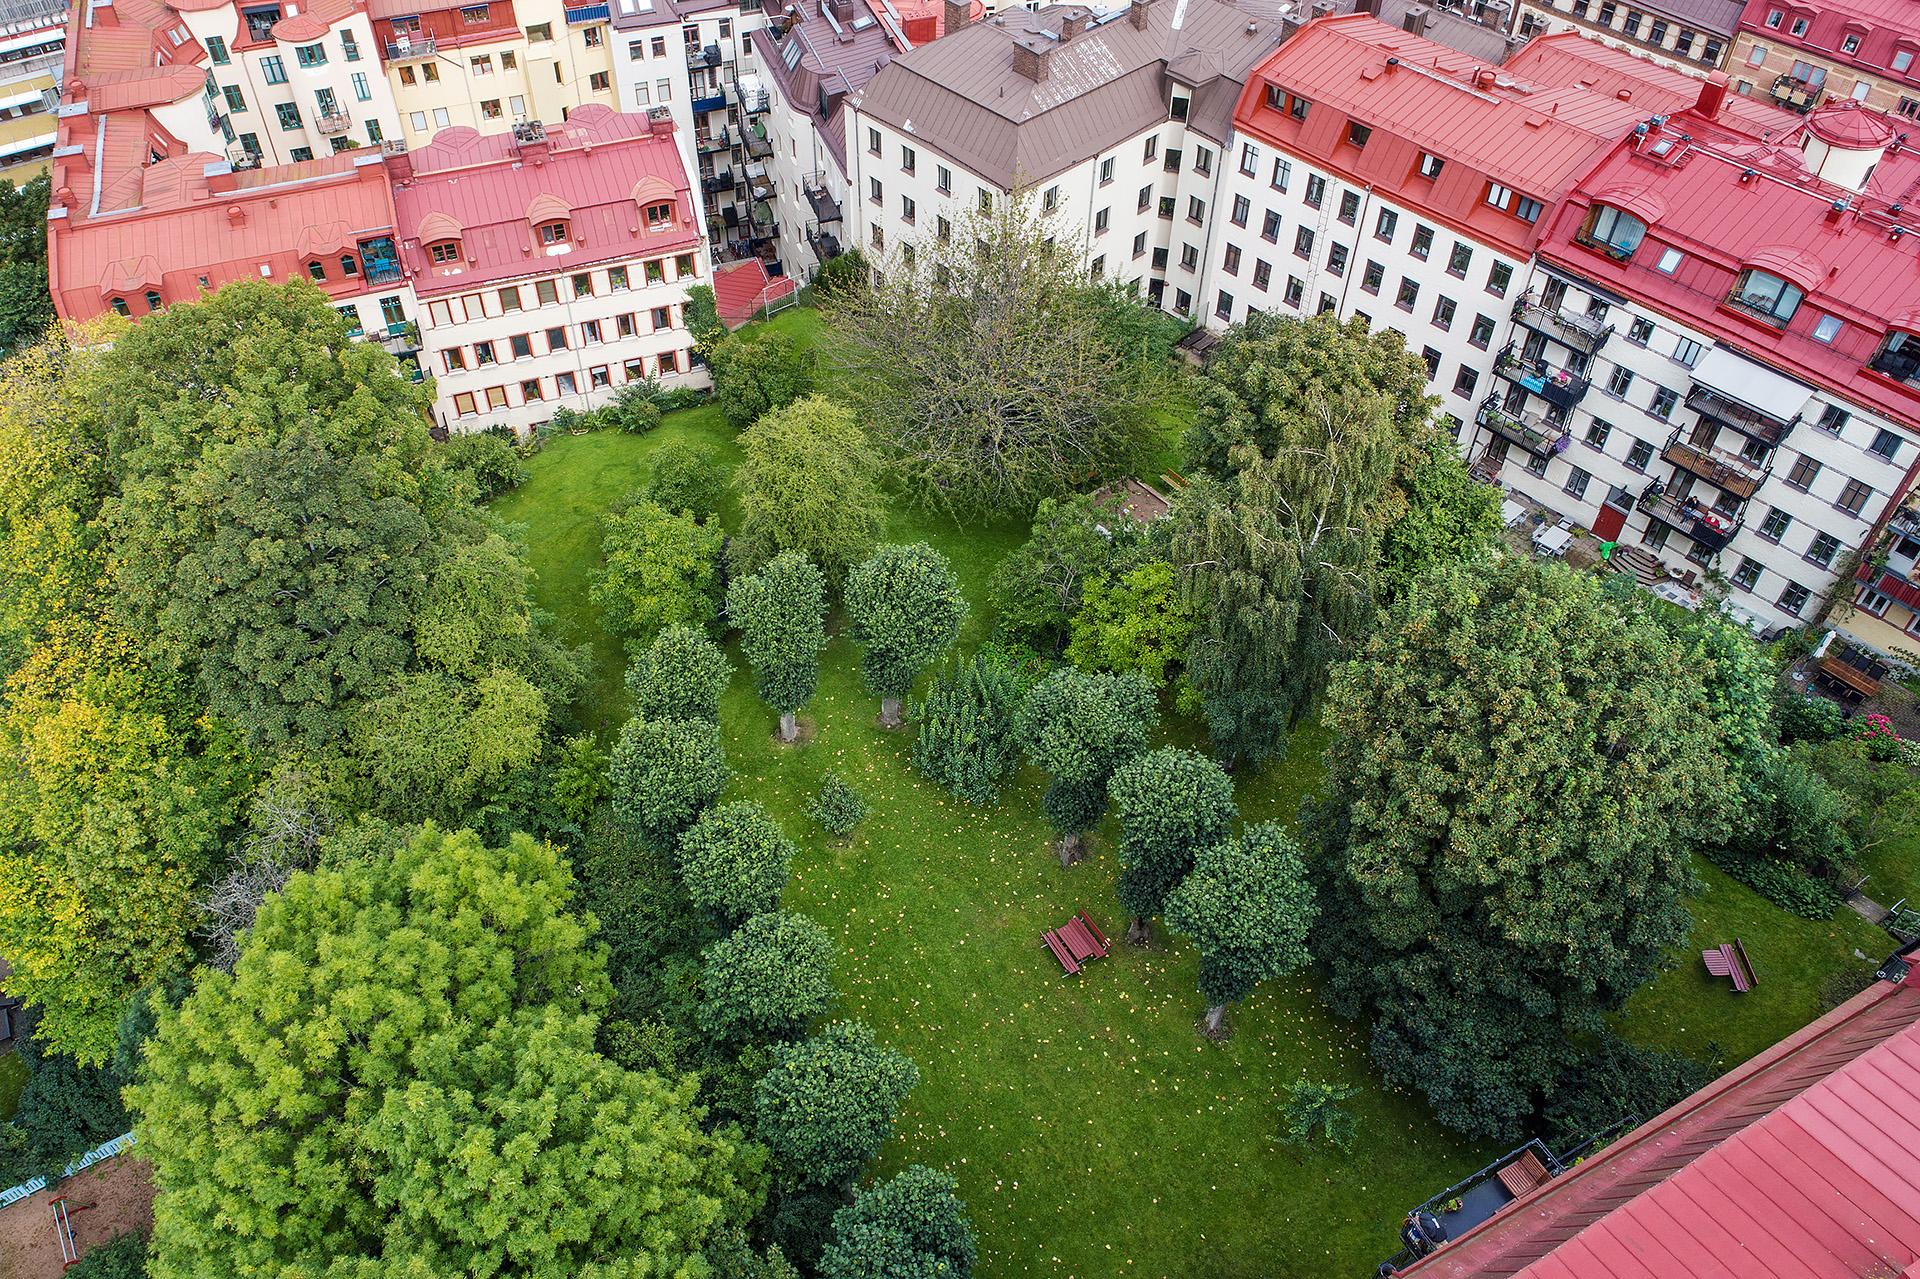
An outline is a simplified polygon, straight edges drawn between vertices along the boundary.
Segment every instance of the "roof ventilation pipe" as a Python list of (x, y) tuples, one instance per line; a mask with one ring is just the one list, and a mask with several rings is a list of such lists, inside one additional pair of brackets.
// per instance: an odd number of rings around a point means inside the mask
[(1717, 118), (1723, 106), (1728, 88), (1728, 77), (1724, 72), (1714, 71), (1702, 84), (1695, 107), (1696, 113), (1705, 119), (1710, 120)]

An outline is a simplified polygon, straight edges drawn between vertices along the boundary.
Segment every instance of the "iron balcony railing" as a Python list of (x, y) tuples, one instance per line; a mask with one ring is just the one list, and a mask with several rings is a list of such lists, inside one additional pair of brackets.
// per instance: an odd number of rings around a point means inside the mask
[(336, 135), (344, 133), (350, 128), (352, 122), (348, 113), (339, 111), (319, 115), (316, 119), (316, 126), (321, 135)]
[(1477, 416), (1479, 423), (1494, 433), (1515, 443), (1528, 452), (1539, 457), (1547, 457), (1565, 450), (1569, 444), (1569, 437), (1564, 425), (1540, 414), (1509, 410), (1502, 407), (1497, 396), (1489, 396), (1482, 404)]
[(1682, 533), (1708, 552), (1717, 552), (1725, 547), (1739, 531), (1742, 520), (1711, 509), (1692, 498), (1676, 499), (1662, 492), (1656, 492), (1651, 486), (1641, 496), (1638, 509), (1650, 518)]
[(1562, 307), (1549, 307), (1528, 291), (1516, 306), (1514, 318), (1526, 326), (1590, 355), (1597, 353), (1614, 333), (1614, 327), (1596, 317), (1566, 310)]
[(1742, 498), (1751, 497), (1765, 479), (1766, 467), (1733, 453), (1680, 440), (1676, 437), (1671, 439), (1662, 453), (1663, 458), (1689, 474), (1704, 479), (1725, 491)]
[(1568, 368), (1551, 364), (1541, 359), (1524, 357), (1511, 343), (1497, 357), (1495, 369), (1496, 373), (1546, 400), (1550, 404), (1563, 410), (1574, 408), (1590, 389), (1589, 380)]
[(435, 37), (429, 33), (410, 34), (398, 36), (384, 46), (386, 58), (389, 62), (436, 57), (436, 46)]
[(1710, 417), (1770, 446), (1778, 445), (1792, 429), (1798, 418), (1782, 419), (1746, 404), (1712, 387), (1697, 383), (1688, 392), (1684, 402), (1699, 414)]

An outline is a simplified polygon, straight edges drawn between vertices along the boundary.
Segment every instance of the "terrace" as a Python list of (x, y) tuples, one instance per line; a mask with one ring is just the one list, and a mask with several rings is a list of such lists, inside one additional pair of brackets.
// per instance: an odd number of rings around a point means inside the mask
[(1604, 346), (1615, 331), (1613, 326), (1594, 316), (1570, 311), (1558, 306), (1551, 307), (1539, 301), (1530, 290), (1515, 307), (1514, 316), (1516, 321), (1533, 330), (1589, 355), (1595, 354)]
[(1762, 465), (1740, 455), (1681, 441), (1675, 436), (1663, 450), (1662, 457), (1682, 470), (1741, 498), (1751, 497), (1765, 478), (1766, 470)]
[(1712, 510), (1691, 497), (1677, 499), (1650, 486), (1640, 499), (1638, 509), (1650, 518), (1691, 538), (1704, 552), (1715, 553), (1724, 548), (1739, 531), (1741, 521), (1722, 512)]
[(1552, 364), (1542, 359), (1525, 357), (1510, 343), (1498, 356), (1495, 367), (1496, 374), (1541, 397), (1554, 407), (1564, 410), (1573, 408), (1582, 400), (1590, 387), (1589, 381), (1569, 368)]
[(1696, 383), (1688, 392), (1685, 402), (1688, 407), (1769, 446), (1776, 446), (1789, 434), (1798, 418), (1788, 420), (1779, 418), (1744, 403), (1714, 388)]
[(1489, 396), (1482, 404), (1476, 420), (1492, 432), (1511, 441), (1536, 457), (1546, 457), (1563, 451), (1568, 447), (1569, 437), (1563, 424), (1541, 414), (1502, 408), (1498, 396)]

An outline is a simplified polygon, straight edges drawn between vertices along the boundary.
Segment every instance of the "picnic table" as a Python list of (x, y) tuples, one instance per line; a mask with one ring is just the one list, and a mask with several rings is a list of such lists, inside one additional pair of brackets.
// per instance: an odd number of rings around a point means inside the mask
[(1059, 928), (1043, 932), (1043, 942), (1052, 952), (1068, 975), (1077, 974), (1085, 963), (1097, 958), (1105, 957), (1109, 952), (1109, 944), (1105, 936), (1083, 909)]
[(1537, 552), (1550, 557), (1556, 557), (1564, 555), (1574, 540), (1571, 530), (1555, 526), (1543, 525), (1532, 534), (1532, 542)]
[(1757, 977), (1740, 939), (1702, 952), (1703, 963), (1710, 975), (1729, 979), (1735, 993), (1748, 993), (1757, 983)]

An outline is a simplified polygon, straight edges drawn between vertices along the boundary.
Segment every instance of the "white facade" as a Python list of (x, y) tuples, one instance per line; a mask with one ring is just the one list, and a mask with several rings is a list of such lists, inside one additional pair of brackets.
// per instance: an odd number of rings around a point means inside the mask
[[(773, 150), (765, 168), (779, 229), (779, 254), (790, 275), (810, 279), (823, 263), (830, 247), (844, 247), (849, 190), (848, 178), (823, 139), (813, 116), (795, 108), (775, 89), (767, 117), (767, 127)], [(831, 236), (832, 246), (821, 238)]]

